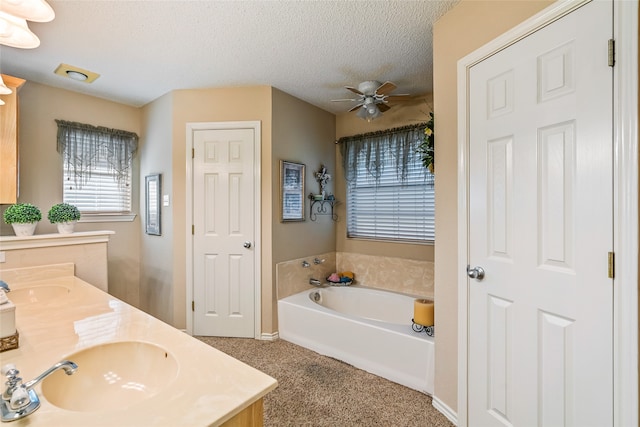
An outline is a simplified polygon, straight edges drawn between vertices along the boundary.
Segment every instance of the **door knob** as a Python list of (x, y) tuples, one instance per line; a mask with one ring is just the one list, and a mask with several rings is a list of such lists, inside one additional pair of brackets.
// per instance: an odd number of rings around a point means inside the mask
[(484, 278), (485, 272), (483, 268), (479, 266), (472, 268), (471, 269), (469, 265), (467, 267), (467, 273), (468, 277), (480, 281)]
[(252, 245), (251, 242), (247, 241), (245, 241), (243, 245), (244, 247), (248, 249), (249, 247), (250, 249)]

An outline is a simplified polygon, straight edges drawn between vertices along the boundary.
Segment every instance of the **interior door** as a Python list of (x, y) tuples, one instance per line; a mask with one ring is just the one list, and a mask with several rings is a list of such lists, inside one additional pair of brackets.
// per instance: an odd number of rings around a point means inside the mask
[(608, 252), (613, 250), (612, 185), (612, 69), (608, 64), (607, 43), (612, 33), (612, 4), (608, 1), (593, 1), (470, 68), (469, 154), (469, 274), (468, 412), (469, 426), (605, 426), (613, 424), (613, 369), (612, 346), (613, 280), (608, 277)]
[(193, 137), (193, 275), (194, 317), (193, 330), (195, 335), (243, 337), (254, 337), (255, 329), (256, 280), (254, 243), (255, 239), (255, 201), (254, 158), (255, 130), (251, 128), (233, 129), (211, 129), (195, 130)]

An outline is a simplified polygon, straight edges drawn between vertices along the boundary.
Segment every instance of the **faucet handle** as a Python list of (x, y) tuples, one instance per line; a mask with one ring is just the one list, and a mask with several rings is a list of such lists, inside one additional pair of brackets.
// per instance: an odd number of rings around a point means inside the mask
[(2, 367), (1, 373), (6, 376), (10, 375), (9, 371), (14, 370), (18, 372), (16, 372), (16, 374), (20, 372), (19, 371), (17, 371), (16, 367), (14, 364), (7, 364)]

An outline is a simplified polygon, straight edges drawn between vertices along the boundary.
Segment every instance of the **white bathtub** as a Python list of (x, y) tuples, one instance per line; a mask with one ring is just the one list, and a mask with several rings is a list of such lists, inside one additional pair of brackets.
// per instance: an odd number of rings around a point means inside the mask
[[(419, 333), (412, 331), (413, 304), (416, 297), (357, 285), (346, 287), (328, 287), (309, 290), (278, 300), (279, 334), (281, 338), (325, 355), (336, 358), (361, 369), (416, 390), (433, 395), (434, 367), (434, 339), (423, 332)], [(314, 296), (318, 303), (313, 301)]]

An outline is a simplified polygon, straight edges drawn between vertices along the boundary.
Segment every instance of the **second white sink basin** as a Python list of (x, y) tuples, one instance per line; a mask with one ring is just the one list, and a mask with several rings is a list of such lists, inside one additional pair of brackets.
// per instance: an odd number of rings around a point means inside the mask
[(163, 390), (176, 378), (178, 371), (177, 361), (167, 350), (150, 343), (132, 341), (111, 343), (88, 348), (65, 358), (78, 364), (78, 369), (71, 377), (59, 370), (42, 381), (42, 394), (52, 404), (64, 409), (82, 412), (116, 410), (127, 408), (151, 397)]

